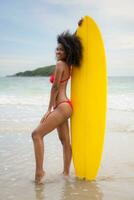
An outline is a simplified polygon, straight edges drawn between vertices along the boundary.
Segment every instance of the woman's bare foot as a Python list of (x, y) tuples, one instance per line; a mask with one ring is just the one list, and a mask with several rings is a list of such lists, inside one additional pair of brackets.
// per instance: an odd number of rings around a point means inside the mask
[(45, 171), (42, 172), (35, 175), (35, 183), (40, 184), (44, 184), (45, 183), (45, 179), (46, 173)]
[(65, 176), (69, 176), (69, 174), (70, 173), (66, 172), (61, 173)]
[(69, 173), (65, 172), (63, 172), (62, 171), (61, 176), (65, 178), (69, 178)]

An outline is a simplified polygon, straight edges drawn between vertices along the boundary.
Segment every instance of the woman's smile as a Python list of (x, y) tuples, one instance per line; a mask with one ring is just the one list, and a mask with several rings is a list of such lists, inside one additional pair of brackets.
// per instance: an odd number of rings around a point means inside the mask
[(64, 59), (66, 57), (64, 49), (62, 45), (60, 44), (59, 43), (56, 49), (56, 58), (59, 59)]

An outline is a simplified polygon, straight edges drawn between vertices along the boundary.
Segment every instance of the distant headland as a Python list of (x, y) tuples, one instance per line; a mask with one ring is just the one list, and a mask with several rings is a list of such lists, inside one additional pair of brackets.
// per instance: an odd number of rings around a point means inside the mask
[(50, 76), (50, 74), (54, 71), (55, 67), (55, 65), (52, 65), (48, 66), (37, 68), (33, 70), (23, 71), (25, 72), (19, 72), (15, 74), (11, 75), (8, 75), (8, 77), (17, 76), (26, 76), (24, 77), (29, 76)]

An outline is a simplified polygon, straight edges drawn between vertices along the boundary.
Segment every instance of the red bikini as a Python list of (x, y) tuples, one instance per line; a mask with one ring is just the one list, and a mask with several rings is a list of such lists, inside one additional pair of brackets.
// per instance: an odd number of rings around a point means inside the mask
[[(72, 110), (73, 108), (71, 100), (68, 99), (68, 100), (63, 101), (58, 103), (53, 109), (56, 109), (57, 106), (62, 103), (67, 103), (71, 106)], [(59, 83), (62, 83), (69, 80), (70, 76), (71, 78), (70, 67), (69, 70), (69, 77), (67, 79), (59, 81), (61, 82)], [(54, 74), (51, 74), (50, 78), (50, 82), (53, 83), (54, 81)]]
[[(59, 81), (61, 82), (59, 83), (62, 83), (68, 80), (69, 80), (70, 76), (71, 78), (70, 67), (69, 69), (69, 77), (67, 79)], [(50, 82), (53, 83), (54, 81), (54, 73), (52, 73), (50, 77)]]
[(55, 110), (57, 106), (62, 103), (67, 103), (71, 106), (72, 110), (73, 108), (71, 100), (67, 99), (69, 100), (63, 101), (57, 104), (54, 108)]
[[(50, 77), (50, 82), (53, 83), (54, 81), (54, 75), (53, 73)], [(59, 83), (62, 83), (68, 80), (69, 80), (70, 76), (69, 74), (69, 77), (67, 79), (59, 81), (61, 82)]]

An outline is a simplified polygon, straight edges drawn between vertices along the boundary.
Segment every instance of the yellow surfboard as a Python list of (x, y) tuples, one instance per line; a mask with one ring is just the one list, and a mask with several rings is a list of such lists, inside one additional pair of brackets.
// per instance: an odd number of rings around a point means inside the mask
[(80, 68), (73, 67), (72, 71), (71, 82), (71, 98), (74, 110), (70, 120), (71, 136), (72, 150), (73, 162), (76, 176), (82, 179), (84, 178), (88, 180), (94, 180), (97, 175), (101, 160), (104, 142), (105, 129), (106, 125), (106, 116), (107, 94), (107, 83), (106, 64), (106, 60), (104, 46), (101, 34), (99, 29), (97, 25), (93, 19), (87, 15), (83, 19), (82, 25), (78, 27), (76, 34), (80, 37), (82, 42), (83, 48), (83, 59)]

